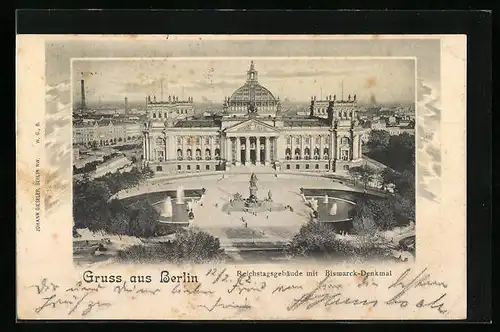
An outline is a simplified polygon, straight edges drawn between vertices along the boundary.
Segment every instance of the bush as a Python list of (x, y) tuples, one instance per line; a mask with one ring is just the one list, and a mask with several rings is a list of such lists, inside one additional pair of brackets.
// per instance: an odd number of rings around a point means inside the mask
[(396, 209), (394, 199), (373, 199), (371, 200), (359, 200), (356, 205), (352, 213), (353, 223), (354, 229), (358, 234), (373, 233), (376, 229), (385, 230), (393, 228), (397, 225), (396, 216)]
[(391, 252), (387, 242), (373, 234), (357, 236), (354, 240), (345, 240), (339, 237), (328, 224), (310, 222), (302, 227), (297, 235), (295, 235), (286, 251), (290, 256), (298, 257), (296, 256), (346, 260), (358, 260), (381, 259), (389, 256)]
[(345, 243), (337, 238), (335, 233), (329, 225), (322, 223), (310, 222), (300, 228), (299, 233), (294, 236), (290, 244), (286, 250), (289, 255), (294, 256), (317, 257), (330, 258), (334, 257), (345, 258), (352, 254), (352, 249)]
[(122, 261), (141, 262), (169, 262), (178, 264), (181, 263), (202, 263), (224, 259), (224, 250), (220, 248), (220, 243), (218, 239), (205, 232), (190, 229), (188, 230), (178, 230), (173, 241), (156, 244), (146, 245), (135, 245), (119, 252), (117, 258)]

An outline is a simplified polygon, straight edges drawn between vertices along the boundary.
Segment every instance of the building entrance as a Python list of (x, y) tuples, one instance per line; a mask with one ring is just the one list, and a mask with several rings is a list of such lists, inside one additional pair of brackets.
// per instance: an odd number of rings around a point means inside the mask
[(241, 164), (244, 165), (246, 164), (246, 150), (242, 149), (241, 151), (240, 149), (240, 156)]
[(256, 151), (255, 149), (251, 149), (250, 152), (250, 160), (251, 164), (255, 165), (256, 163)]

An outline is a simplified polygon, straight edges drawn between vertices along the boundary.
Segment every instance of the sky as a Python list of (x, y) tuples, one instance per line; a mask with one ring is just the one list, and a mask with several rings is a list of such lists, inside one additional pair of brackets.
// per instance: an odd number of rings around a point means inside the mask
[(415, 99), (415, 59), (383, 59), (277, 58), (246, 57), (217, 59), (213, 58), (181, 59), (167, 58), (155, 60), (86, 60), (73, 60), (72, 71), (73, 101), (80, 101), (80, 79), (85, 79), (87, 104), (94, 104), (100, 99), (103, 103), (123, 101), (126, 96), (130, 102), (141, 102), (149, 95), (156, 96), (157, 100), (161, 99), (161, 81), (163, 80), (163, 99), (167, 100), (169, 95), (175, 95), (181, 98), (193, 97), (196, 103), (209, 101), (220, 103), (236, 89), (245, 83), (247, 70), (252, 59), (258, 72), (259, 83), (269, 89), (275, 97), (296, 102), (308, 102), (313, 94), (318, 98), (336, 94), (339, 100), (342, 93), (342, 85), (345, 100), (349, 94), (356, 94), (360, 103), (412, 103)]

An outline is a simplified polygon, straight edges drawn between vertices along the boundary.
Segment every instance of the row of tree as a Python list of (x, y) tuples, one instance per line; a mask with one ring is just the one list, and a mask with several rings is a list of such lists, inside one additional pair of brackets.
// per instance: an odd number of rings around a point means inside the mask
[(372, 130), (370, 133), (368, 142), (364, 145), (370, 150), (366, 152), (366, 155), (378, 161), (399, 172), (410, 171), (414, 172), (415, 164), (415, 136), (407, 133), (403, 133), (399, 135), (392, 135), (384, 130)]
[(154, 236), (158, 232), (156, 225), (159, 218), (159, 213), (145, 200), (126, 206), (119, 200), (109, 200), (113, 194), (123, 189), (129, 188), (138, 184), (145, 179), (152, 176), (151, 169), (145, 168), (141, 171), (134, 167), (130, 172), (108, 174), (98, 179), (91, 180), (87, 177), (80, 180), (76, 179), (73, 186), (73, 216), (76, 228), (89, 228), (92, 232), (103, 231), (111, 234), (126, 235), (130, 235), (144, 237)]

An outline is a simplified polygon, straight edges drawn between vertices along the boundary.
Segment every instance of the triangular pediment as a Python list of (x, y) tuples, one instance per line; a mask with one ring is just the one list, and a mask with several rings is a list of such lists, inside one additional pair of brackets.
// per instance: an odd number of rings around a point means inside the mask
[(261, 121), (254, 119), (249, 119), (229, 127), (224, 131), (227, 133), (275, 133), (279, 131), (274, 127)]

